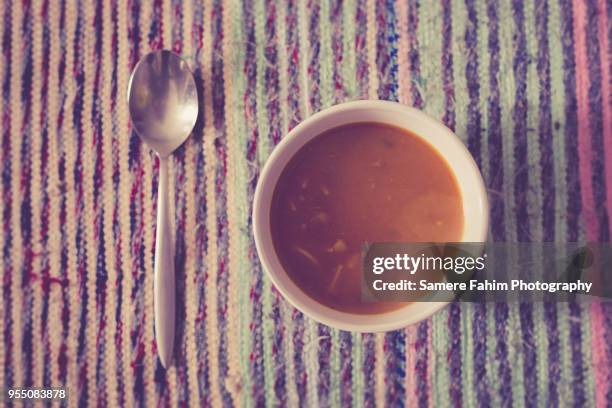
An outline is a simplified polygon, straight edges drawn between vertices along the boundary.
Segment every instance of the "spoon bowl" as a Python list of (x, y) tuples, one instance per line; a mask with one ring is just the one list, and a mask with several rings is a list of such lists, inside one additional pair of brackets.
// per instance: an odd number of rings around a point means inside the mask
[(198, 98), (196, 84), (192, 73), (184, 60), (172, 52), (165, 50), (148, 53), (135, 66), (128, 85), (128, 98), (130, 115), (134, 128), (141, 139), (162, 157), (166, 157), (182, 144), (190, 134), (196, 122), (198, 114)]

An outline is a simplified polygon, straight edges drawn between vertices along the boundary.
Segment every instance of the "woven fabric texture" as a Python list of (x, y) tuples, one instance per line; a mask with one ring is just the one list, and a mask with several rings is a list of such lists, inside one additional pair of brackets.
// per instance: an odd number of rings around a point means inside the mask
[[(1, 150), (1, 215), (0, 388), (35, 386), (68, 387), (71, 405), (132, 406), (351, 406), (612, 406), (612, 303), (585, 303), (486, 305), (452, 304), (423, 322), (402, 330), (379, 335), (346, 333), (320, 325), (293, 309), (272, 287), (258, 260), (251, 230), (251, 209), (257, 177), (275, 144), (305, 117), (339, 102), (358, 99), (388, 99), (415, 106), (446, 123), (469, 147), (486, 180), (491, 204), (490, 238), (497, 241), (609, 241), (612, 227), (612, 3), (606, 0), (450, 1), (293, 0), (135, 1), (4, 0), (0, 5)], [(166, 372), (157, 360), (153, 321), (153, 269), (158, 160), (131, 129), (125, 98), (130, 69), (148, 51), (167, 47), (183, 55), (194, 70), (202, 90), (201, 120), (193, 134), (171, 159), (170, 184), (175, 218), (178, 298), (177, 349), (173, 364)]]

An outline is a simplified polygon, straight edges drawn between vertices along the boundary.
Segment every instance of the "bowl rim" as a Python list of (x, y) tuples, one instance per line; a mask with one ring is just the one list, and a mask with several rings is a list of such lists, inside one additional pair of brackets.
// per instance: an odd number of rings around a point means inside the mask
[[(469, 235), (469, 242), (485, 242), (487, 238), (489, 210), (485, 184), (477, 165), (467, 148), (456, 134), (436, 119), (415, 108), (395, 102), (376, 100), (358, 100), (339, 104), (318, 112), (301, 122), (286, 135), (274, 149), (265, 164), (258, 180), (255, 192), (252, 212), (253, 232), (257, 252), (263, 268), (275, 287), (289, 303), (306, 315), (329, 326), (344, 330), (359, 332), (379, 332), (400, 329), (420, 321), (430, 316), (453, 300), (451, 296), (440, 301), (412, 302), (392, 311), (376, 314), (362, 314), (342, 312), (325, 306), (311, 298), (294, 283), (282, 266), (274, 249), (269, 224), (270, 206), (265, 204), (264, 200), (270, 201), (280, 174), (288, 162), (303, 145), (326, 130), (346, 124), (364, 122), (374, 122), (385, 123), (405, 129), (429, 143), (449, 165), (461, 189), (464, 207), (467, 200), (464, 188), (469, 182), (460, 180), (456, 169), (451, 165), (448, 158), (440, 150), (443, 146), (434, 144), (431, 137), (415, 131), (414, 127), (400, 126), (387, 120), (350, 120), (330, 126), (334, 118), (357, 112), (370, 112), (374, 110), (392, 115), (406, 115), (440, 136), (438, 143), (444, 138), (445, 149), (456, 153), (455, 161), (461, 161), (461, 172), (465, 170), (475, 183), (473, 188), (478, 196), (472, 200), (480, 207), (473, 210), (480, 215), (480, 225), (472, 226)], [(464, 211), (464, 225), (468, 221)]]

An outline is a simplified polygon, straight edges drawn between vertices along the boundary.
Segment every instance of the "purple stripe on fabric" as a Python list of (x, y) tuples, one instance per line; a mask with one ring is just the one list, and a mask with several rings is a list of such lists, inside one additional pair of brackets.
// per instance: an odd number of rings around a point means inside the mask
[(280, 86), (279, 81), (278, 64), (276, 22), (277, 18), (276, 5), (274, 0), (265, 0), (265, 42), (264, 55), (266, 63), (264, 73), (265, 86), (267, 95), (267, 105), (268, 119), (270, 127), (268, 136), (273, 146), (279, 142), (282, 135), (280, 116), (279, 90)]
[(423, 100), (417, 85), (422, 81), (420, 70), (420, 60), (419, 45), (417, 35), (417, 31), (419, 22), (418, 17), (418, 10), (420, 6), (418, 0), (409, 0), (408, 11), (408, 32), (409, 52), (409, 56), (411, 75), (411, 90), (413, 105), (418, 108), (423, 108)]
[(527, 53), (527, 48), (524, 24), (524, 5), (520, 2), (515, 2), (513, 8), (513, 15), (516, 27), (513, 39), (514, 54), (513, 67), (516, 88), (515, 95), (515, 101), (512, 113), (514, 128), (513, 136), (514, 142), (513, 158), (518, 167), (514, 175), (514, 190), (517, 237), (520, 242), (528, 241), (530, 237), (530, 228), (527, 198), (527, 191), (529, 186), (528, 177), (529, 173), (527, 155), (527, 84), (526, 80), (527, 72), (527, 66), (530, 57)]
[(452, 46), (453, 42), (452, 31), (452, 9), (450, 0), (441, 0), (442, 16), (442, 58), (441, 56), (443, 86), (445, 97), (445, 109), (443, 121), (448, 127), (454, 131), (455, 127), (455, 97), (453, 71), (453, 61)]
[(474, 345), (473, 346), (474, 353), (473, 357), (474, 369), (474, 374), (476, 386), (476, 396), (479, 403), (483, 406), (491, 406), (490, 388), (485, 385), (487, 380), (487, 355), (488, 351), (487, 344), (488, 333), (487, 324), (487, 305), (482, 303), (475, 303), (474, 307), (472, 337)]
[[(448, 390), (451, 403), (456, 407), (462, 406), (462, 377), (461, 354), (461, 304), (454, 302), (449, 305), (448, 326), (449, 333), (453, 334), (449, 340), (449, 349), (447, 353), (447, 358), (449, 366), (450, 378), (449, 390)], [(483, 344), (478, 336), (479, 333), (474, 325), (474, 338), (477, 345)], [(486, 350), (479, 350), (482, 352), (486, 352)], [(484, 353), (479, 356), (484, 357)]]
[(546, 302), (544, 304), (544, 314), (548, 337), (548, 349), (547, 353), (548, 361), (547, 382), (548, 398), (546, 402), (548, 406), (559, 406), (559, 397), (557, 385), (561, 381), (560, 358), (560, 352), (559, 333), (558, 324), (557, 307), (556, 303)]
[[(42, 30), (42, 50), (43, 56), (41, 69), (42, 73), (40, 94), (41, 106), (41, 113), (39, 119), (41, 131), (41, 137), (40, 172), (42, 176), (42, 203), (40, 215), (41, 224), (40, 239), (43, 249), (41, 264), (41, 284), (43, 292), (41, 318), (41, 330), (43, 354), (43, 385), (51, 384), (51, 348), (49, 332), (49, 304), (51, 284), (62, 282), (58, 279), (51, 280), (48, 243), (49, 233), (49, 222), (50, 200), (48, 191), (49, 181), (48, 161), (49, 151), (49, 122), (48, 115), (44, 114), (48, 109), (48, 88), (50, 68), (49, 63), (50, 31), (49, 26), (45, 25)], [(48, 18), (49, 1), (45, 0), (42, 4), (41, 11), (41, 18), (46, 22)]]
[[(572, 242), (578, 241), (580, 236), (581, 190), (579, 175), (576, 170), (579, 166), (578, 143), (577, 99), (576, 92), (574, 34), (573, 29), (573, 5), (571, 0), (560, 0), (561, 20), (561, 40), (563, 44), (563, 58), (566, 126), (565, 130), (566, 162), (572, 164), (567, 168), (566, 179), (568, 197), (567, 214), (567, 241)], [(580, 320), (582, 312), (579, 305), (575, 302), (569, 302), (568, 307), (570, 315), (569, 321), (572, 373), (573, 377), (571, 381), (574, 399), (573, 406), (581, 406), (585, 404), (586, 398), (584, 391), (584, 368), (582, 350), (582, 337)]]
[(85, 240), (84, 221), (83, 155), (84, 145), (83, 119), (82, 114), (84, 102), (84, 95), (83, 91), (85, 79), (81, 43), (83, 39), (83, 6), (79, 4), (77, 10), (77, 22), (72, 45), (74, 49), (74, 63), (72, 71), (74, 79), (79, 90), (76, 95), (72, 107), (72, 124), (78, 136), (76, 142), (76, 161), (74, 165), (72, 174), (75, 188), (76, 212), (76, 235), (75, 239), (77, 264), (76, 268), (78, 293), (81, 300), (79, 307), (79, 327), (77, 337), (77, 354), (76, 358), (78, 378), (79, 404), (83, 405), (87, 403), (90, 385), (87, 376), (87, 367), (89, 363), (86, 354), (86, 333), (88, 312), (87, 305), (89, 295), (87, 285), (87, 260), (88, 254)]
[(571, 382), (574, 397), (573, 406), (578, 407), (584, 407), (587, 401), (585, 393), (585, 369), (583, 361), (582, 347), (582, 325), (581, 321), (582, 311), (580, 305), (575, 301), (568, 302), (569, 314), (570, 337), (569, 341), (572, 358), (572, 370), (573, 378)]
[[(590, 84), (588, 92), (589, 116), (592, 156), (592, 181), (595, 202), (603, 204), (595, 206), (598, 223), (598, 240), (602, 242), (610, 242), (610, 220), (605, 205), (607, 194), (607, 186), (605, 178), (605, 165), (603, 135), (603, 103), (601, 82), (602, 78), (600, 59), (600, 43), (598, 35), (600, 21), (598, 13), (597, 1), (587, 0), (587, 17), (588, 24), (586, 24), (587, 58), (589, 70)], [(612, 180), (607, 181), (612, 184)]]
[[(115, 282), (110, 282), (112, 289), (116, 294), (116, 301), (113, 316), (116, 326), (116, 330), (113, 340), (113, 346), (109, 345), (114, 352), (111, 358), (122, 361), (124, 357), (123, 350), (123, 321), (121, 310), (124, 299), (122, 291), (124, 275), (127, 271), (122, 271), (122, 260), (125, 255), (122, 250), (122, 239), (120, 225), (120, 195), (119, 183), (120, 171), (118, 141), (118, 137), (125, 137), (119, 132), (117, 120), (118, 71), (118, 19), (117, 0), (112, 0), (110, 4), (111, 12), (111, 59), (112, 63), (111, 74), (111, 97), (110, 102), (112, 130), (111, 152), (112, 158), (112, 182), (114, 194), (112, 213), (112, 231), (113, 249), (115, 253), (115, 262), (113, 266), (118, 273)], [(122, 364), (117, 364), (117, 371), (108, 375), (117, 375), (117, 394), (118, 400), (111, 402), (123, 407), (126, 403), (125, 396), (125, 384), (123, 380), (125, 373)]]
[(500, 241), (505, 239), (505, 205), (502, 192), (504, 188), (504, 171), (502, 163), (503, 151), (501, 121), (501, 108), (499, 82), (500, 58), (499, 27), (498, 0), (490, 0), (487, 6), (487, 13), (489, 24), (488, 48), (489, 52), (489, 95), (487, 103), (488, 118), (488, 133), (487, 137), (488, 143), (489, 166), (488, 189), (500, 193), (489, 196), (490, 201), (491, 233), (493, 241)]
[[(293, 309), (292, 319), (294, 323), (293, 339), (294, 353), (293, 357), (295, 369), (296, 386), (298, 393), (300, 407), (307, 407), (307, 383), (308, 379), (305, 367), (304, 356), (304, 336), (305, 328), (304, 315), (296, 309)], [(310, 379), (310, 381), (316, 381), (316, 379)]]
[(215, 0), (212, 6), (211, 15), (211, 32), (213, 37), (212, 60), (212, 97), (213, 119), (215, 130), (215, 149), (217, 157), (217, 167), (215, 172), (216, 206), (218, 262), (219, 267), (217, 276), (218, 296), (217, 302), (219, 338), (219, 368), (220, 378), (218, 378), (224, 405), (229, 407), (232, 402), (231, 396), (225, 386), (225, 382), (228, 372), (227, 349), (227, 329), (228, 277), (228, 243), (229, 239), (226, 209), (227, 209), (227, 187), (226, 183), (227, 169), (227, 133), (225, 125), (224, 106), (225, 108), (223, 45), (223, 4), (222, 0)]
[(513, 406), (512, 383), (511, 378), (510, 367), (508, 361), (508, 357), (507, 334), (506, 330), (507, 326), (509, 311), (508, 305), (504, 303), (496, 303), (494, 313), (495, 323), (496, 345), (495, 359), (498, 361), (498, 368), (497, 372), (499, 379), (499, 383), (498, 394), (501, 400), (501, 405), (505, 407), (509, 407)]
[(368, 97), (368, 74), (369, 66), (366, 46), (367, 32), (367, 23), (366, 0), (357, 0), (356, 13), (354, 22), (356, 27), (355, 40), (354, 44), (356, 59), (356, 79), (358, 86), (358, 93), (360, 98), (367, 99)]
[[(497, 0), (493, 0), (488, 4), (487, 11), (489, 22), (489, 35), (488, 46), (490, 54), (489, 77), (490, 96), (488, 102), (489, 114), (488, 118), (489, 128), (488, 138), (489, 154), (489, 188), (495, 191), (502, 192), (504, 187), (504, 175), (502, 162), (503, 152), (501, 121), (500, 94), (498, 76), (500, 69), (500, 57), (498, 9), (499, 5)], [(498, 362), (497, 375), (500, 379), (498, 391), (502, 406), (513, 406), (510, 369), (508, 358), (507, 334), (506, 329), (509, 311), (507, 303), (496, 303), (494, 307), (495, 331), (496, 338), (495, 345), (495, 358)], [(494, 241), (503, 241), (506, 237), (504, 217), (505, 206), (502, 198), (495, 195), (497, 199), (493, 200), (491, 208), (491, 225), (492, 237)], [(488, 401), (489, 393), (484, 387), (478, 387), (477, 392), (478, 396), (486, 395)], [(479, 371), (484, 372), (484, 363), (474, 355), (474, 363), (480, 365)]]
[(415, 343), (415, 351), (417, 355), (415, 364), (416, 384), (416, 388), (418, 403), (419, 407), (424, 408), (428, 407), (430, 403), (429, 398), (428, 382), (429, 380), (427, 375), (429, 358), (428, 342), (429, 320), (426, 320), (418, 324), (417, 335)]
[[(527, 96), (527, 67), (530, 61), (530, 57), (527, 52), (527, 42), (525, 30), (524, 11), (524, 4), (516, 1), (513, 5), (513, 14), (516, 30), (513, 38), (514, 52), (513, 67), (516, 83), (515, 104), (513, 110), (514, 132), (514, 160), (520, 167), (514, 175), (515, 181), (514, 188), (517, 236), (520, 242), (530, 241), (531, 224), (528, 210), (527, 193), (529, 186), (529, 170), (527, 166), (528, 160), (527, 152), (528, 146), (527, 133), (533, 129), (527, 129), (527, 109), (528, 105)], [(523, 371), (525, 395), (523, 400), (526, 405), (537, 401), (538, 377), (536, 372), (537, 358), (535, 343), (533, 336), (533, 305), (522, 301), (519, 306), (519, 318), (521, 327), (523, 359)]]
[(376, 24), (375, 29), (377, 30), (376, 39), (376, 54), (377, 74), (379, 81), (379, 86), (377, 92), (380, 99), (397, 101), (398, 78), (397, 71), (397, 43), (399, 36), (397, 29), (397, 25), (395, 9), (393, 1), (387, 0), (388, 1), (376, 3)]
[(317, 388), (318, 392), (318, 399), (320, 406), (330, 406), (329, 396), (330, 386), (330, 359), (332, 346), (331, 335), (331, 331), (330, 327), (323, 324), (318, 324), (318, 339), (316, 342), (319, 348), (318, 357), (319, 368), (318, 369), (318, 384)]
[(568, 199), (566, 215), (567, 223), (567, 242), (578, 242), (579, 236), (581, 207), (581, 189), (578, 169), (579, 163), (577, 125), (577, 108), (574, 52), (573, 27), (573, 8), (571, 0), (560, 0), (561, 22), (561, 41), (563, 45), (563, 62), (565, 105), (565, 155), (566, 161), (569, 165), (565, 177), (567, 188)]
[[(543, 205), (542, 210), (543, 226), (543, 241), (548, 242), (555, 241), (555, 182), (554, 165), (553, 131), (552, 127), (550, 63), (548, 37), (548, 17), (549, 11), (547, 2), (536, 4), (536, 35), (538, 43), (537, 66), (540, 93), (539, 98), (539, 136), (541, 153), (540, 157), (541, 171), (541, 181), (543, 192)], [(560, 380), (560, 349), (557, 310), (556, 304), (545, 302), (543, 306), (547, 333), (548, 348), (547, 355), (548, 360), (547, 383), (548, 397), (546, 403), (550, 406), (558, 406), (559, 398), (557, 385)], [(556, 122), (554, 126), (560, 126)]]
[[(194, 283), (196, 287), (197, 311), (195, 326), (195, 337), (197, 362), (190, 362), (195, 366), (197, 378), (200, 402), (205, 406), (210, 406), (210, 383), (207, 351), (208, 347), (208, 341), (206, 333), (206, 299), (207, 293), (206, 289), (209, 278), (209, 272), (205, 256), (198, 256), (196, 260), (196, 275)], [(199, 99), (202, 104), (204, 88), (212, 85), (205, 81), (203, 76), (202, 53), (208, 51), (203, 49), (203, 43), (204, 35), (211, 35), (204, 28), (204, 6), (202, 2), (196, 1), (194, 3), (191, 33), (192, 48), (194, 52), (193, 65), (193, 72), (199, 91)], [(206, 200), (206, 190), (198, 185), (192, 189), (195, 196), (196, 220), (195, 247), (198, 254), (208, 254), (208, 244), (211, 231), (207, 230), (206, 222), (209, 210), (209, 204)], [(208, 183), (213, 181), (207, 179), (205, 174), (204, 145), (203, 141), (205, 122), (211, 120), (200, 115), (195, 125), (192, 135), (196, 149), (195, 167), (196, 179)]]
[(93, 23), (95, 32), (94, 53), (95, 71), (93, 81), (93, 100), (92, 111), (90, 119), (93, 131), (93, 139), (91, 143), (95, 151), (93, 180), (94, 228), (94, 238), (97, 242), (96, 273), (95, 279), (96, 287), (95, 297), (96, 301), (96, 310), (89, 310), (89, 313), (95, 313), (97, 322), (96, 345), (97, 350), (95, 366), (96, 388), (96, 403), (101, 406), (107, 405), (106, 380), (108, 374), (105, 369), (105, 361), (107, 357), (105, 337), (106, 329), (106, 319), (105, 315), (106, 305), (108, 275), (105, 254), (105, 246), (111, 244), (105, 242), (104, 228), (103, 205), (103, 175), (104, 169), (103, 142), (102, 115), (100, 106), (102, 83), (102, 58), (109, 56), (103, 55), (102, 44), (103, 33), (102, 28), (103, 5), (101, 0), (97, 0), (96, 5), (97, 13), (95, 14)]
[(538, 381), (537, 368), (538, 356), (536, 353), (536, 347), (535, 340), (533, 336), (534, 329), (533, 310), (533, 304), (526, 302), (521, 302), (519, 306), (519, 318), (521, 326), (523, 358), (523, 370), (525, 394), (524, 401), (525, 405), (532, 404), (538, 400)]
[[(487, 5), (487, 15), (489, 23), (489, 31), (488, 46), (490, 58), (488, 67), (489, 73), (488, 121), (489, 125), (488, 134), (489, 173), (488, 188), (501, 194), (491, 195), (491, 233), (493, 241), (505, 241), (505, 206), (501, 193), (504, 188), (504, 174), (502, 161), (503, 151), (501, 121), (501, 107), (499, 81), (500, 59), (498, 0), (492, 0)], [(508, 305), (503, 303), (496, 303), (494, 307), (495, 331), (496, 338), (494, 342), (495, 358), (498, 362), (497, 375), (500, 380), (497, 392), (503, 406), (512, 406), (512, 398), (511, 379), (506, 340), (507, 334), (505, 329), (508, 321)], [(477, 372), (484, 376), (486, 372), (485, 362), (476, 352), (473, 358)], [(479, 399), (490, 401), (490, 392), (484, 387), (478, 387), (476, 391)], [(483, 328), (484, 323), (480, 322), (479, 331)], [(478, 345), (486, 348), (486, 343)], [(483, 309), (482, 314), (486, 314)]]
[(342, 66), (344, 50), (343, 47), (343, 25), (342, 4), (342, 0), (330, 0), (330, 14), (329, 21), (332, 28), (331, 39), (331, 50), (333, 54), (333, 98), (336, 103), (341, 103), (346, 98), (347, 94), (344, 85), (344, 79), (342, 76)]
[(275, 376), (273, 385), (277, 403), (281, 406), (287, 406), (287, 399), (285, 373), (286, 365), (284, 350), (285, 328), (283, 324), (281, 313), (281, 304), (283, 301), (279, 292), (273, 287), (272, 292), (273, 299), (272, 304), (272, 316), (275, 326), (272, 342), (272, 351), (274, 358), (274, 362), (275, 366), (274, 371)]
[[(143, 326), (141, 322), (143, 314), (142, 295), (142, 288), (144, 280), (142, 269), (144, 265), (143, 224), (143, 209), (144, 194), (142, 186), (144, 169), (140, 160), (141, 150), (141, 143), (133, 128), (130, 137), (128, 156), (128, 165), (132, 178), (130, 189), (130, 235), (129, 239), (131, 260), (130, 274), (127, 278), (132, 281), (132, 288), (129, 299), (123, 300), (130, 303), (135, 318), (128, 329), (131, 352), (131, 366), (132, 372), (127, 375), (133, 376), (133, 401), (128, 401), (129, 405), (140, 401), (141, 405), (145, 404), (144, 387), (144, 365), (141, 361), (145, 352), (143, 340)], [(134, 2), (129, 6), (128, 35), (131, 44), (130, 51), (130, 66), (134, 67), (140, 56), (141, 35), (139, 27), (140, 13), (140, 3)]]
[[(543, 239), (547, 242), (555, 240), (555, 205), (556, 201), (555, 192), (554, 154), (551, 103), (551, 87), (548, 36), (548, 17), (549, 11), (547, 2), (536, 3), (535, 23), (536, 27), (536, 36), (538, 44), (537, 59), (537, 69), (539, 81), (539, 132), (541, 173), (540, 173), (543, 196), (542, 216), (543, 222)], [(559, 126), (558, 122), (555, 126)]]
[[(253, 197), (257, 180), (259, 175), (259, 169), (257, 159), (257, 145), (259, 134), (257, 123), (257, 105), (256, 88), (257, 78), (255, 24), (252, 1), (243, 1), (243, 10), (246, 45), (246, 50), (243, 72), (246, 78), (246, 88), (243, 97), (247, 136), (246, 153), (246, 159), (248, 163), (249, 174), (248, 197)], [(250, 298), (252, 306), (252, 316), (249, 328), (252, 334), (252, 345), (250, 357), (250, 374), (252, 378), (252, 385), (251, 394), (256, 405), (262, 405), (266, 404), (265, 395), (265, 381), (263, 359), (264, 354), (262, 324), (263, 315), (262, 302), (262, 292), (263, 288), (262, 275), (262, 268), (257, 257), (252, 235), (250, 236), (248, 255), (252, 270), (250, 293)], [(248, 229), (252, 232), (252, 216), (248, 217)], [(250, 199), (248, 214), (252, 213), (252, 199)]]
[(467, 145), (475, 160), (478, 166), (481, 167), (481, 136), (482, 128), (480, 106), (480, 79), (478, 73), (478, 26), (477, 13), (474, 0), (466, 0), (467, 15), (468, 19), (464, 38), (467, 52), (466, 61), (466, 70), (465, 74), (469, 99), (468, 106), (467, 135)]
[[(57, 362), (59, 366), (59, 379), (63, 385), (67, 383), (67, 369), (68, 365), (67, 344), (69, 333), (69, 315), (70, 311), (69, 306), (70, 303), (68, 291), (68, 254), (68, 238), (66, 230), (67, 218), (67, 214), (66, 161), (62, 137), (58, 137), (56, 141), (58, 149), (59, 159), (58, 167), (60, 202), (59, 214), (61, 251), (60, 260), (61, 279), (66, 283), (62, 289), (62, 295), (61, 318), (62, 322), (61, 335), (61, 343)], [(59, 100), (60, 105), (57, 120), (57, 132), (61, 135), (64, 130), (65, 111), (67, 99), (66, 91), (63, 85), (66, 77), (66, 62), (62, 59), (58, 68)], [(66, 8), (66, 1), (62, 0), (60, 10), (60, 19), (59, 19), (61, 34), (59, 39), (61, 54), (65, 55), (67, 47), (67, 36), (65, 32)]]
[(353, 380), (352, 375), (353, 370), (352, 353), (353, 344), (352, 343), (352, 336), (350, 332), (340, 331), (340, 340), (339, 344), (340, 360), (340, 368), (341, 394), (340, 394), (342, 406), (352, 406), (354, 403), (352, 391), (352, 384)]
[(10, 154), (12, 142), (11, 137), (12, 121), (9, 107), (11, 102), (11, 91), (10, 93), (12, 62), (12, 32), (11, 7), (5, 7), (2, 22), (2, 51), (4, 74), (2, 81), (2, 91), (3, 109), (1, 113), (2, 117), (2, 142), (0, 153), (3, 204), (2, 215), (2, 232), (4, 239), (2, 254), (4, 262), (2, 298), (3, 306), (7, 318), (3, 325), (3, 334), (6, 360), (3, 368), (5, 381), (2, 386), (8, 388), (14, 385), (13, 371), (19, 368), (11, 365), (12, 357), (15, 353), (12, 334), (14, 323), (12, 319), (12, 299), (14, 295), (11, 289), (15, 273), (15, 267), (12, 262), (13, 240), (13, 231), (11, 230), (12, 206), (14, 202), (11, 186), (12, 173), (11, 168), (12, 158)]
[(321, 97), (319, 88), (320, 82), (319, 78), (320, 78), (319, 56), (320, 52), (320, 32), (319, 28), (320, 12), (320, 0), (308, 0), (308, 11), (309, 15), (308, 26), (308, 41), (310, 46), (310, 50), (307, 71), (310, 87), (310, 89), (303, 91), (308, 93), (311, 113), (316, 113), (321, 107)]
[(364, 378), (364, 407), (369, 408), (376, 407), (376, 361), (376, 336), (373, 334), (366, 334), (362, 334), (362, 345), (364, 352), (363, 370)]
[[(169, 48), (168, 42), (172, 50), (176, 53), (180, 55), (183, 53), (184, 41), (182, 33), (183, 25), (183, 2), (180, 0), (171, 0), (171, 13), (170, 20), (172, 24), (171, 29), (171, 39), (166, 39), (166, 48)], [(181, 404), (184, 401), (180, 401)]]
[(23, 108), (23, 116), (21, 126), (22, 137), (20, 149), (20, 187), (22, 194), (22, 200), (20, 204), (20, 231), (24, 248), (23, 263), (21, 269), (21, 286), (23, 291), (22, 306), (25, 311), (22, 329), (23, 334), (21, 350), (25, 364), (24, 369), (24, 386), (33, 386), (32, 368), (32, 353), (33, 349), (32, 328), (32, 310), (33, 300), (32, 287), (35, 283), (35, 277), (33, 269), (32, 227), (31, 222), (32, 213), (31, 198), (31, 185), (30, 181), (32, 172), (30, 159), (31, 151), (31, 111), (33, 63), (32, 56), (32, 12), (30, 3), (23, 3), (23, 14), (21, 24), (21, 36), (26, 39), (26, 44), (23, 50), (22, 81), (20, 100)]
[(148, 39), (148, 44), (151, 50), (157, 50), (162, 49), (164, 45), (163, 32), (163, 0), (153, 0), (152, 7), (151, 24), (149, 28)]

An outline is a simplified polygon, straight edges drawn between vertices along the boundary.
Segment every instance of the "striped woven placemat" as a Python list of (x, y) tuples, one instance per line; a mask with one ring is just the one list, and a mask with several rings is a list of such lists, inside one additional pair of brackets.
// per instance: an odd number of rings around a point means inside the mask
[[(2, 207), (0, 240), (2, 281), (0, 367), (0, 387), (61, 386), (69, 388), (69, 405), (148, 406), (183, 403), (188, 405), (393, 406), (612, 405), (612, 308), (611, 304), (451, 305), (420, 324), (387, 334), (362, 335), (332, 330), (305, 317), (286, 303), (263, 274), (254, 248), (250, 213), (257, 176), (274, 145), (304, 117), (346, 99), (381, 98), (414, 105), (446, 123), (465, 141), (482, 171), (491, 195), (491, 239), (498, 241), (544, 241), (610, 240), (612, 207), (612, 4), (607, 0), (448, 1), (290, 0), (200, 1), (4, 1), (0, 3), (2, 114), (0, 161)], [(173, 366), (166, 372), (157, 361), (153, 327), (153, 270), (157, 161), (130, 128), (125, 97), (130, 69), (144, 52), (161, 48), (174, 49), (189, 61), (203, 87), (202, 124), (172, 159), (171, 181), (177, 238), (179, 307), (177, 351)]]

